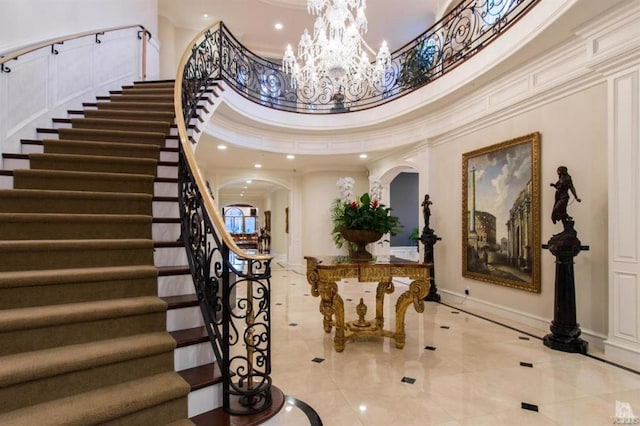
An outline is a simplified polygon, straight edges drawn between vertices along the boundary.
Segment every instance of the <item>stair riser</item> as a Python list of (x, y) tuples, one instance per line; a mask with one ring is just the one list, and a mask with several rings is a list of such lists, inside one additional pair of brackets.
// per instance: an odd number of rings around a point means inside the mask
[(145, 146), (133, 145), (127, 146), (115, 145), (108, 143), (102, 143), (96, 144), (79, 141), (74, 143), (67, 143), (63, 141), (44, 140), (44, 150), (42, 147), (38, 148), (37, 145), (31, 145), (23, 144), (22, 149), (23, 153), (41, 152), (59, 154), (84, 155), (91, 155), (113, 157), (144, 158), (158, 160), (160, 156), (159, 146), (148, 144)]
[(73, 128), (69, 129), (59, 129), (59, 139), (73, 140), (111, 142), (122, 143), (153, 144), (151, 145), (164, 146), (165, 135), (161, 135), (142, 133), (133, 135), (125, 132), (93, 131), (89, 129), (78, 129)]
[(7, 412), (28, 405), (36, 404), (93, 390), (105, 386), (110, 386), (150, 375), (165, 372), (173, 368), (173, 352), (166, 352), (141, 358), (133, 359), (116, 363), (54, 376), (0, 388), (0, 412)]
[(178, 167), (176, 166), (166, 166), (161, 165), (157, 166), (157, 177), (177, 178), (178, 176)]
[(5, 213), (43, 213), (98, 214), (133, 214), (152, 215), (152, 204), (150, 199), (140, 199), (126, 198), (122, 199), (114, 198), (83, 198), (73, 197), (65, 198), (62, 194), (51, 198), (47, 197), (9, 197), (0, 195), (0, 212)]
[(194, 293), (194, 286), (192, 278), (190, 274), (185, 275), (161, 276), (158, 277), (158, 296), (163, 297), (181, 295)]
[(152, 160), (136, 162), (128, 161), (121, 161), (114, 157), (111, 161), (92, 161), (91, 157), (85, 158), (79, 157), (66, 158), (62, 155), (48, 156), (40, 154), (33, 154), (30, 160), (30, 169), (51, 170), (76, 171), (98, 172), (111, 173), (119, 173), (142, 174), (155, 176), (157, 167), (157, 164)]
[(3, 260), (0, 264), (0, 272), (14, 271), (37, 270), (94, 267), (136, 265), (153, 265), (153, 255), (151, 250), (144, 248), (108, 248), (98, 249), (86, 248), (59, 250), (53, 251), (39, 246), (30, 251), (14, 250), (0, 250), (0, 256)]
[(174, 349), (174, 366), (176, 371), (179, 371), (213, 362), (214, 359), (213, 350), (210, 342), (206, 342)]
[(151, 239), (151, 221), (138, 221), (132, 222), (92, 221), (88, 222), (74, 221), (73, 217), (69, 217), (69, 222), (25, 221), (16, 222), (11, 219), (5, 220), (0, 219), (0, 240), (49, 240), (58, 239), (62, 240), (69, 239), (123, 239), (132, 238)]
[(107, 300), (130, 297), (152, 296), (157, 294), (157, 278), (151, 278), (108, 280), (96, 282), (79, 282), (15, 287), (0, 289), (0, 309), (18, 308), (86, 302), (100, 300)]
[(0, 189), (12, 189), (13, 187), (13, 178), (12, 176), (8, 176), (0, 175)]
[(177, 309), (172, 309), (167, 311), (167, 331), (174, 331), (191, 328), (199, 327), (203, 325), (203, 319), (199, 306)]
[[(177, 218), (179, 217), (179, 210), (177, 200), (175, 202), (155, 201), (153, 203), (153, 216), (157, 218), (162, 218), (166, 217)], [(177, 198), (177, 194), (173, 196)]]
[(154, 187), (155, 189), (154, 195), (158, 196), (162, 196), (177, 197), (178, 195), (178, 183), (156, 182)]
[(176, 241), (180, 236), (180, 224), (172, 224), (158, 223), (154, 223), (152, 232), (153, 240), (158, 241)]
[(61, 175), (54, 178), (46, 174), (42, 175), (35, 173), (14, 175), (14, 187), (18, 189), (35, 189), (58, 190), (88, 191), (109, 192), (136, 193), (142, 193), (153, 194), (153, 178), (148, 178), (144, 176), (135, 179), (128, 176), (123, 177), (122, 179), (116, 176), (106, 177), (98, 176), (94, 178), (88, 176), (81, 176)]
[(138, 315), (132, 315), (93, 321), (56, 325), (45, 327), (0, 333), (0, 341), (4, 342), (0, 349), (0, 356), (17, 353), (101, 340), (157, 331), (164, 331), (166, 327), (166, 316), (164, 311)]
[(189, 417), (195, 416), (222, 406), (223, 404), (223, 394), (222, 383), (210, 386), (190, 392), (188, 399), (188, 413)]
[(169, 248), (155, 248), (154, 257), (155, 265), (184, 265), (188, 264), (188, 260), (186, 254), (186, 250), (182, 247), (173, 247)]

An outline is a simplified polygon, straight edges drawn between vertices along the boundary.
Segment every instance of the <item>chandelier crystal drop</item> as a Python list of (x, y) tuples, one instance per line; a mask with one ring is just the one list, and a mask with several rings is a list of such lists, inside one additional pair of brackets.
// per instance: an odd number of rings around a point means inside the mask
[[(316, 16), (312, 37), (306, 28), (298, 45), (298, 58), (296, 58), (291, 45), (287, 46), (283, 60), (284, 71), (291, 75), (291, 87), (317, 91), (330, 80), (335, 94), (340, 93), (343, 88), (359, 92), (366, 85), (373, 86), (383, 80), (385, 70), (391, 62), (389, 49), (384, 41), (377, 54), (367, 45), (362, 36), (367, 32), (367, 19), (365, 15), (366, 0), (308, 0), (308, 12)], [(370, 62), (367, 51), (375, 55), (375, 63)]]

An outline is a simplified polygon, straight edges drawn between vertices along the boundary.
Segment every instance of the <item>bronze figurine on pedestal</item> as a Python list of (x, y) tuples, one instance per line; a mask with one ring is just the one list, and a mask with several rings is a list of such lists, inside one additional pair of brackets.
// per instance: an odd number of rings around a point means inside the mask
[(551, 333), (546, 335), (543, 340), (545, 346), (558, 350), (586, 354), (588, 349), (588, 342), (580, 338), (581, 331), (576, 319), (575, 287), (573, 259), (581, 251), (588, 250), (589, 246), (583, 246), (577, 237), (577, 233), (574, 228), (575, 223), (572, 217), (568, 215), (567, 208), (571, 193), (577, 201), (582, 202), (577, 196), (571, 177), (568, 173), (567, 167), (561, 166), (557, 169), (558, 181), (549, 185), (556, 188), (555, 201), (552, 213), (552, 220), (554, 224), (560, 220), (563, 225), (563, 231), (552, 236), (548, 243), (541, 247), (548, 249), (556, 258), (555, 285), (554, 318), (550, 326)]
[(429, 292), (423, 300), (426, 301), (431, 301), (440, 302), (441, 298), (437, 291), (437, 287), (435, 281), (434, 254), (434, 246), (441, 238), (436, 235), (433, 229), (430, 228), (430, 217), (431, 213), (430, 206), (432, 205), (429, 194), (426, 194), (422, 203), (424, 220), (425, 225), (419, 240), (424, 244), (424, 263), (430, 263), (430, 283)]

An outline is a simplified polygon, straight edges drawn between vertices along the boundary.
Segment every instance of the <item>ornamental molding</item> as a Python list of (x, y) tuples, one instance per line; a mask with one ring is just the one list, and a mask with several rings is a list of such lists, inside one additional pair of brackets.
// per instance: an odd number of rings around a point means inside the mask
[[(439, 85), (446, 85), (460, 77), (457, 69), (419, 90), (388, 104), (369, 110), (347, 114), (316, 116), (286, 113), (265, 108), (243, 98), (229, 87), (225, 90), (224, 101), (228, 109), (220, 109), (203, 129), (213, 136), (240, 146), (278, 152), (291, 152), (297, 154), (349, 154), (363, 151), (388, 150), (391, 140), (395, 147), (406, 147), (415, 144), (439, 145), (497, 122), (508, 119), (606, 81), (604, 73), (626, 61), (633, 63), (640, 55), (640, 2), (632, 1), (607, 15), (576, 30), (573, 38), (545, 54), (533, 59), (474, 90), (462, 98), (447, 103), (447, 96), (438, 96)], [(477, 55), (461, 68), (487, 67), (485, 60), (473, 62), (484, 55)], [(411, 98), (434, 99), (434, 104), (417, 107)], [(288, 118), (287, 124), (278, 124), (277, 115)], [(380, 120), (382, 114), (392, 118), (388, 120)]]

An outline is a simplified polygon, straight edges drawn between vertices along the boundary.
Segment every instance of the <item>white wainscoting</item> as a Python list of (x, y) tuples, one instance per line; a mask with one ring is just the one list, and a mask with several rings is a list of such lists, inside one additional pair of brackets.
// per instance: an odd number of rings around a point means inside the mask
[[(139, 27), (109, 32), (98, 36), (99, 44), (94, 35), (72, 40), (25, 54), (4, 64), (11, 72), (0, 72), (0, 153), (20, 153), (20, 139), (37, 139), (36, 127), (50, 128), (54, 117), (65, 118), (69, 109), (82, 109), (82, 102), (95, 102), (98, 95), (108, 95), (109, 91), (142, 79), (142, 43), (138, 36)], [(147, 43), (147, 79), (156, 79), (158, 74), (158, 47), (156, 43)]]

